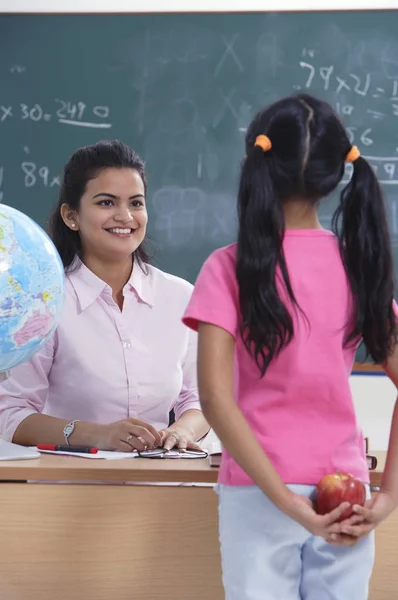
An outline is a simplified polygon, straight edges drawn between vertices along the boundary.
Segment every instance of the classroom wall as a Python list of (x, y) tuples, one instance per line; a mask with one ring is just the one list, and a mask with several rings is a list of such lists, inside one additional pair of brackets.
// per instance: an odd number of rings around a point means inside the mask
[(365, 435), (369, 438), (371, 450), (384, 450), (387, 448), (389, 432), (393, 409), (397, 394), (395, 388), (388, 378), (384, 376), (353, 376), (351, 379), (351, 386), (353, 393), (357, 414)]
[[(274, 10), (276, 5), (274, 1), (264, 0), (237, 0), (233, 2), (225, 0), (188, 0), (131, 0), (0, 0), (0, 12), (141, 12), (207, 11)], [(370, 447), (374, 450), (383, 450), (387, 447), (389, 428), (393, 407), (396, 395), (395, 388), (386, 377), (374, 376), (355, 376), (350, 379), (352, 387), (357, 413), (365, 434), (370, 438)], [(303, 0), (280, 0), (277, 4), (278, 10), (310, 10), (347, 9), (398, 8), (398, 0), (363, 0)]]

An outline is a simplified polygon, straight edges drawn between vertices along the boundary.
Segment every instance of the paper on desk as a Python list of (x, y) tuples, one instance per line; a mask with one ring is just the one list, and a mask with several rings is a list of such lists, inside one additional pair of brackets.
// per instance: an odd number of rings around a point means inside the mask
[[(107, 451), (99, 450), (96, 454), (62, 451), (48, 450), (44, 450), (40, 449), (39, 452), (42, 453), (48, 453), (58, 455), (64, 455), (89, 459), (103, 459), (107, 460), (126, 459), (130, 459), (139, 457), (138, 452), (135, 451), (131, 452), (127, 452)], [(32, 448), (38, 450), (34, 445)]]

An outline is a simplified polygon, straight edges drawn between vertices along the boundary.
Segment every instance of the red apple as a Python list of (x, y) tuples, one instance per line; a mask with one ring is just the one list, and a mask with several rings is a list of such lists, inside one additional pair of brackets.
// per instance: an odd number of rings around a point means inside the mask
[(342, 502), (349, 502), (350, 505), (344, 512), (338, 520), (339, 521), (346, 519), (352, 515), (352, 506), (356, 504), (364, 506), (366, 499), (366, 489), (363, 483), (358, 479), (347, 473), (335, 473), (326, 475), (321, 479), (317, 486), (316, 493), (316, 509), (317, 513), (322, 515), (330, 512), (339, 506)]

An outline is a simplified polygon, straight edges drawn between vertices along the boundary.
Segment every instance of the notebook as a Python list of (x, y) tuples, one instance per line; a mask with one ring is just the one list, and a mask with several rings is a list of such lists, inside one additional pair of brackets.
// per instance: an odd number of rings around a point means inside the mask
[(40, 458), (40, 452), (34, 449), (22, 446), (0, 439), (0, 460), (6, 461), (11, 460), (24, 460), (31, 459)]

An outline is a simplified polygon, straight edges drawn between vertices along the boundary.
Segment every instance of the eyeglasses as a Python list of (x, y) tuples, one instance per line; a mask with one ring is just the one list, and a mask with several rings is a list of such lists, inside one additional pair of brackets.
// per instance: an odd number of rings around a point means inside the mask
[(174, 448), (170, 450), (164, 449), (166, 448), (158, 448), (148, 449), (141, 451), (137, 451), (139, 456), (145, 458), (204, 458), (208, 456), (208, 452), (204, 450), (186, 449), (180, 449)]

